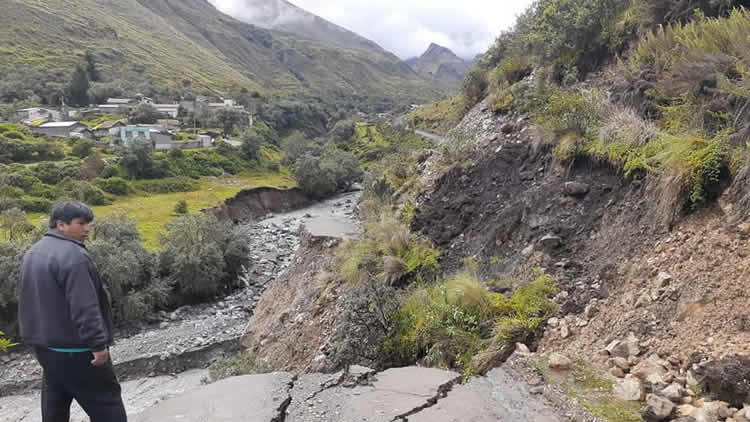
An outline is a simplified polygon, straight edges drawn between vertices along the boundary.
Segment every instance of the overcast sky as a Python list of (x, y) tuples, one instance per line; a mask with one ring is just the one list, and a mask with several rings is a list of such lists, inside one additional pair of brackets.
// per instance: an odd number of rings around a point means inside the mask
[[(530, 4), (532, 0), (333, 0), (290, 0), (296, 5), (374, 41), (383, 47), (404, 59), (422, 54), (432, 42), (448, 47), (461, 57), (469, 58), (486, 51), (500, 31), (509, 27), (515, 22), (515, 18)], [(222, 9), (230, 10), (232, 3), (244, 0), (211, 0)]]

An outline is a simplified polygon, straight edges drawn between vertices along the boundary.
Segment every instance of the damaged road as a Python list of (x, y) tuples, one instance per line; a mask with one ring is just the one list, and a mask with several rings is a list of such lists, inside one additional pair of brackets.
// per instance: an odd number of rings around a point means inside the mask
[(552, 407), (530, 393), (524, 383), (518, 383), (516, 376), (501, 367), (492, 371), (485, 377), (472, 378), (465, 384), (461, 384), (462, 377), (455, 372), (419, 367), (394, 368), (378, 373), (363, 367), (352, 367), (348, 371), (336, 374), (307, 374), (297, 377), (289, 372), (235, 377), (196, 389), (181, 396), (167, 400), (131, 418), (138, 422), (194, 422), (210, 420), (225, 421), (313, 422), (318, 421), (336, 422), (353, 421), (382, 422), (421, 421), (438, 422), (471, 421), (475, 422), (518, 421), (558, 422), (563, 420)]

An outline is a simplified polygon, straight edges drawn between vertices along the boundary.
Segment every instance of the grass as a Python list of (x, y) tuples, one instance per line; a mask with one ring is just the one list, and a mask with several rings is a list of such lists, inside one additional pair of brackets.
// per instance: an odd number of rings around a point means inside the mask
[[(255, 172), (240, 175), (217, 178), (201, 178), (198, 191), (161, 194), (157, 194), (149, 196), (138, 196), (116, 197), (112, 205), (92, 207), (96, 216), (103, 216), (123, 212), (136, 221), (145, 247), (150, 250), (156, 250), (159, 246), (159, 234), (163, 233), (165, 225), (175, 217), (174, 209), (176, 204), (183, 199), (188, 205), (188, 212), (193, 213), (219, 205), (225, 200), (235, 196), (240, 190), (265, 186), (281, 188), (290, 188), (296, 186), (296, 182), (288, 174), (279, 173)], [(26, 215), (32, 223), (36, 224), (47, 218), (45, 214), (31, 213)]]
[(439, 102), (422, 106), (416, 109), (408, 114), (408, 119), (416, 128), (441, 134), (445, 134), (459, 122), (465, 108), (465, 102), (462, 96), (453, 96)]
[[(383, 346), (383, 353), (396, 363), (407, 364), (422, 360), (427, 365), (461, 370), (467, 376), (475, 373), (472, 363), (473, 356), (486, 351), (508, 356), (516, 342), (527, 342), (536, 332), (538, 327), (557, 310), (551, 299), (557, 290), (553, 278), (537, 270), (536, 278), (525, 286), (517, 290), (509, 297), (488, 291), (472, 272), (468, 271), (456, 275), (433, 286), (417, 288), (404, 300), (399, 311), (393, 316), (394, 326), (392, 333)], [(495, 325), (489, 338), (483, 337), (482, 329), (488, 322)]]
[(271, 372), (273, 369), (269, 364), (259, 360), (256, 355), (246, 350), (234, 356), (227, 358), (218, 360), (209, 366), (209, 378), (212, 383), (226, 378), (251, 374), (261, 374)]

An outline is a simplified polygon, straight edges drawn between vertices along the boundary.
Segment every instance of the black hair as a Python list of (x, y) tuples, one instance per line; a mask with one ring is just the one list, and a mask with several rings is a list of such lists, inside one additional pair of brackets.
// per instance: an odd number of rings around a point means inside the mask
[(49, 221), (49, 227), (52, 229), (56, 229), (58, 220), (69, 225), (73, 219), (79, 218), (83, 220), (84, 222), (89, 223), (94, 220), (94, 215), (92, 209), (84, 203), (77, 201), (69, 201), (56, 204), (52, 209)]

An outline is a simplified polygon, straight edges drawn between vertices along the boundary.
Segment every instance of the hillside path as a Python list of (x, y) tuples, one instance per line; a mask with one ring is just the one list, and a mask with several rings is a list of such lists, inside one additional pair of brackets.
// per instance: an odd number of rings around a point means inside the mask
[(444, 136), (440, 135), (420, 130), (415, 130), (414, 132), (418, 135), (422, 136), (426, 138), (434, 141), (438, 143), (443, 143), (448, 139)]

